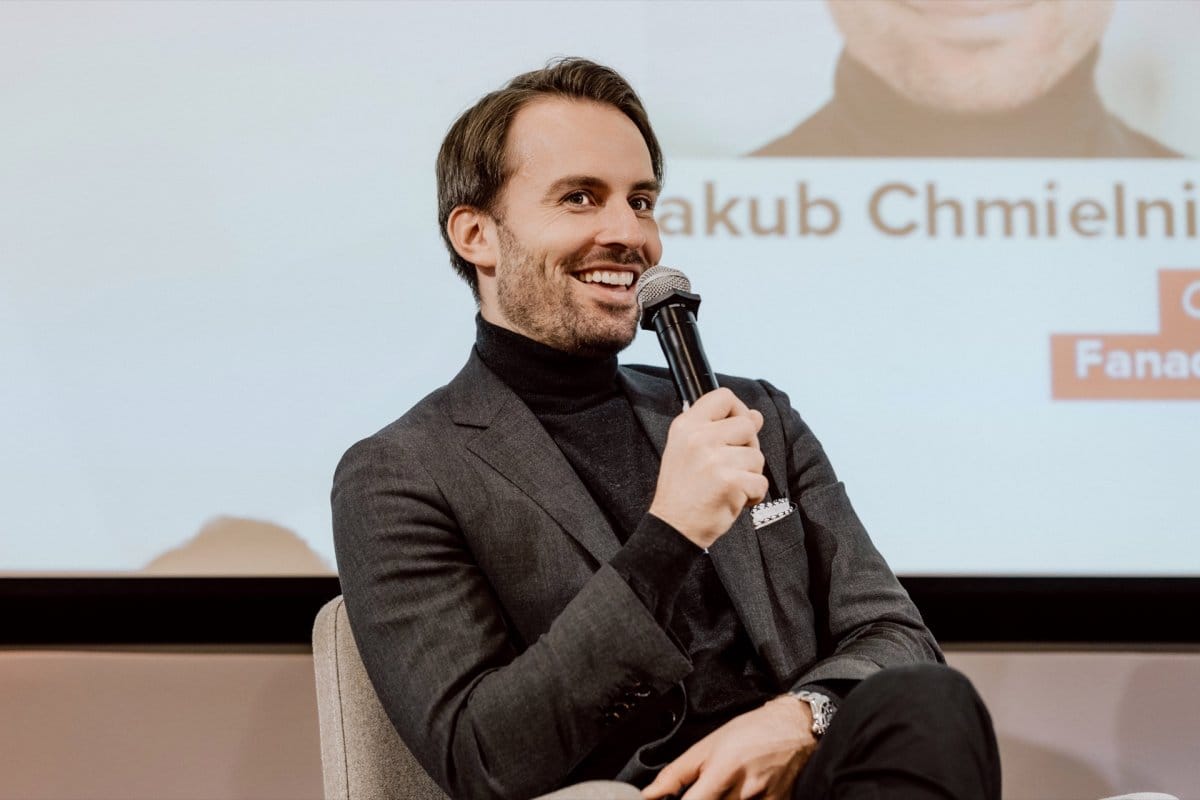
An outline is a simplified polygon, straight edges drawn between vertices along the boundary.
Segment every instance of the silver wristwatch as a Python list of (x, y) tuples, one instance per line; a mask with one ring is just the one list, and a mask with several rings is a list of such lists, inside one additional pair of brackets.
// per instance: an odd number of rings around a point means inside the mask
[(819, 739), (827, 730), (837, 710), (833, 701), (827, 695), (807, 690), (799, 690), (787, 692), (792, 696), (806, 702), (810, 707), (812, 718), (812, 734)]

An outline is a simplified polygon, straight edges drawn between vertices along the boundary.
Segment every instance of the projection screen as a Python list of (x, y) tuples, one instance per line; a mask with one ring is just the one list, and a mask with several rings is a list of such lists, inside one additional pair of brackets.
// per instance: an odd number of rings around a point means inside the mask
[[(328, 498), (332, 469), (346, 447), (392, 420), (459, 370), (474, 340), (473, 298), (451, 269), (436, 226), (434, 155), (449, 123), (485, 91), (556, 56), (580, 55), (617, 67), (642, 94), (667, 155), (666, 186), (657, 210), (668, 264), (685, 270), (703, 299), (699, 325), (717, 371), (766, 378), (784, 391), (823, 443), (877, 545), (901, 575), (1195, 576), (1199, 574), (1200, 332), (1200, 104), (1200, 4), (1169, 2), (994, 2), (986, 13), (951, 2), (940, 12), (920, 2), (833, 3), (7, 3), (0, 6), (0, 232), (0, 499), (0, 569), (7, 575), (325, 574), (334, 571)], [(662, 365), (656, 341), (643, 333), (621, 360)]]

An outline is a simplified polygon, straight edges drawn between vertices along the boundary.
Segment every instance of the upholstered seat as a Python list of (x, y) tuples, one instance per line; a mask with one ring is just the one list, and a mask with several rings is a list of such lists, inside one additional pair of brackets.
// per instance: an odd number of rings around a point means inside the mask
[[(448, 800), (447, 796), (420, 766), (399, 737), (383, 709), (366, 674), (350, 629), (343, 602), (340, 596), (325, 605), (317, 615), (313, 631), (313, 651), (317, 693), (325, 800)], [(641, 800), (641, 792), (627, 784), (603, 781), (584, 783), (558, 790), (536, 800)]]

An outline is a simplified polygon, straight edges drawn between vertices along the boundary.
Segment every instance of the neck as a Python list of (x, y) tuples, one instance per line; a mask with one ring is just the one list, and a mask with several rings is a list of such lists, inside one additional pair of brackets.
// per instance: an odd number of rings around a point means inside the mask
[(617, 359), (615, 355), (595, 357), (564, 352), (487, 321), (480, 314), (477, 318), (476, 351), (486, 365), (536, 411), (543, 408), (561, 409), (566, 405), (586, 404), (609, 396), (617, 390)]
[(1081, 142), (1106, 119), (1106, 112), (1094, 86), (1094, 71), (1099, 49), (1094, 49), (1046, 93), (1026, 104), (1011, 110), (980, 113), (949, 112), (920, 105), (904, 97), (864, 65), (843, 52), (836, 70), (834, 104), (848, 119), (859, 136), (886, 140), (885, 150), (900, 155), (959, 156), (981, 155), (1014, 157), (1076, 152)]

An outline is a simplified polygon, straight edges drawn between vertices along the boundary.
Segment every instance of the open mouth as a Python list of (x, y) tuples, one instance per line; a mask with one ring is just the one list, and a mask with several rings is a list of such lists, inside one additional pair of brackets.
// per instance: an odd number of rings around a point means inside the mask
[(635, 281), (637, 276), (632, 271), (593, 269), (575, 273), (571, 276), (582, 283), (594, 285), (599, 288), (617, 292), (628, 291)]

